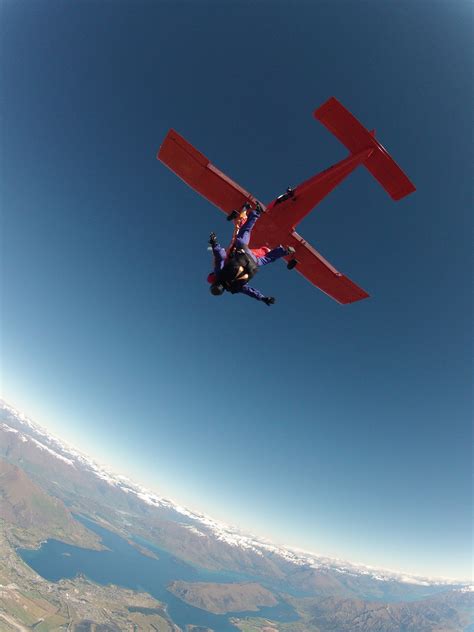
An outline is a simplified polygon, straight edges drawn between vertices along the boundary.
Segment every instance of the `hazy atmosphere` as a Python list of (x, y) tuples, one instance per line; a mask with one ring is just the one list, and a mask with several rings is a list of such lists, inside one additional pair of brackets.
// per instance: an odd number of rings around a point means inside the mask
[[(421, 575), (470, 580), (472, 560), (472, 344), (472, 3), (466, 1), (190, 2), (6, 1), (0, 7), (0, 35), (2, 115), (1, 186), (2, 237), (1, 396), (59, 437), (115, 471), (190, 508), (277, 543), (349, 561)], [(337, 268), (370, 293), (370, 299), (341, 306), (280, 261), (259, 273), (253, 285), (277, 300), (271, 307), (242, 295), (211, 296), (206, 279), (212, 263), (207, 241), (212, 230), (226, 244), (233, 231), (225, 216), (155, 159), (168, 129), (175, 128), (224, 172), (264, 203), (345, 157), (348, 150), (313, 117), (313, 110), (334, 95), (377, 137), (418, 188), (415, 193), (395, 203), (364, 168), (360, 167), (299, 225), (298, 232)]]

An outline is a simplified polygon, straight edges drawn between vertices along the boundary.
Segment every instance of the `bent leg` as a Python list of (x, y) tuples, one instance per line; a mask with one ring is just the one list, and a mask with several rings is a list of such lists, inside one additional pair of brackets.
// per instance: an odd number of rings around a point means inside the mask
[(256, 222), (260, 218), (260, 213), (254, 210), (250, 212), (246, 221), (240, 228), (236, 236), (236, 243), (241, 246), (248, 245), (250, 240), (251, 232)]
[(270, 251), (264, 256), (257, 258), (257, 263), (259, 267), (275, 261), (280, 258), (286, 256), (288, 253), (287, 249), (282, 246), (280, 246)]

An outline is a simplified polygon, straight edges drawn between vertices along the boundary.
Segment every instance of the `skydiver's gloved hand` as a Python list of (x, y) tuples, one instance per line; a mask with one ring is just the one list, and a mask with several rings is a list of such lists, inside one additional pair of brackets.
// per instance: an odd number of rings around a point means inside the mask
[(213, 248), (217, 243), (217, 237), (215, 233), (213, 232), (211, 232), (209, 238), (209, 243)]
[(273, 305), (275, 302), (275, 298), (273, 297), (265, 297), (262, 299), (264, 303), (268, 306)]
[(250, 210), (251, 208), (251, 204), (248, 202), (247, 202), (243, 205), (242, 210)]
[(258, 201), (256, 201), (255, 206), (255, 208), (256, 212), (261, 213), (263, 212), (263, 208), (262, 207)]

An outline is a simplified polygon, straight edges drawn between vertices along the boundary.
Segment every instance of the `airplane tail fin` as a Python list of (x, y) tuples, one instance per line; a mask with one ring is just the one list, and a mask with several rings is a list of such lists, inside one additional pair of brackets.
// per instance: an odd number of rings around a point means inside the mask
[(363, 164), (394, 200), (399, 200), (416, 190), (413, 184), (390, 156), (386, 150), (375, 138), (375, 130), (369, 131), (333, 96), (321, 106), (315, 110), (314, 116), (349, 149), (352, 154), (356, 154), (364, 150), (371, 149), (373, 150)]

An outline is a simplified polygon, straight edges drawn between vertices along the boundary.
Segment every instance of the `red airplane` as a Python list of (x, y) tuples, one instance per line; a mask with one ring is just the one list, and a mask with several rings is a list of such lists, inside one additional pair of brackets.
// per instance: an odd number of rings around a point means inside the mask
[[(294, 268), (314, 285), (341, 304), (351, 303), (369, 297), (366, 292), (337, 270), (295, 231), (295, 227), (315, 206), (359, 165), (363, 164), (394, 200), (400, 200), (417, 189), (376, 139), (374, 131), (370, 132), (333, 96), (314, 112), (314, 116), (349, 149), (350, 155), (346, 158), (276, 198), (266, 206), (262, 205), (264, 212), (253, 230), (250, 247), (260, 247), (265, 245), (272, 248), (280, 244), (293, 246), (296, 252), (287, 258), (289, 269)], [(211, 164), (209, 160), (174, 130), (170, 130), (156, 156), (191, 187), (228, 215), (248, 203), (255, 204), (257, 199)]]

